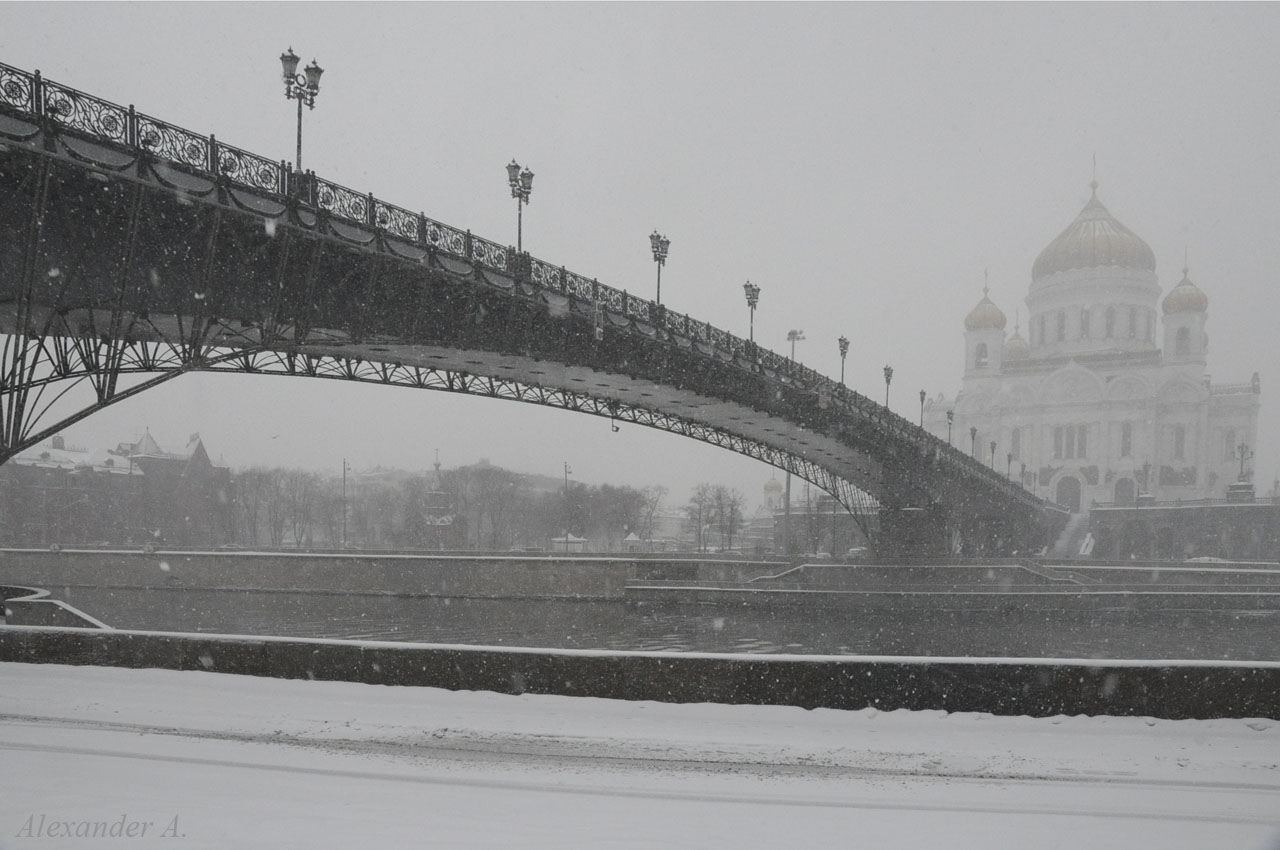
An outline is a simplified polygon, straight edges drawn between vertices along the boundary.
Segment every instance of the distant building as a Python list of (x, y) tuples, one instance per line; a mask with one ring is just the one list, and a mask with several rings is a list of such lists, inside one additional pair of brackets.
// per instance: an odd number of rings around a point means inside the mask
[(1077, 513), (1093, 504), (1133, 505), (1143, 492), (1160, 501), (1223, 498), (1240, 475), (1242, 445), (1246, 477), (1258, 427), (1260, 382), (1257, 373), (1244, 382), (1214, 383), (1207, 373), (1209, 299), (1183, 268), (1181, 280), (1162, 298), (1151, 247), (1111, 215), (1097, 198), (1095, 181), (1093, 195), (1074, 221), (1035, 259), (1026, 303), (1028, 333), (1024, 338), (1019, 322), (1008, 335), (1006, 314), (985, 293), (964, 320), (963, 387), (955, 399), (935, 398), (925, 406), (924, 427), (1043, 496)]
[[(1256, 372), (1247, 381), (1216, 383), (1207, 374), (1209, 299), (1183, 267), (1180, 280), (1161, 298), (1154, 253), (1141, 238), (1117, 220), (1098, 200), (1095, 181), (1092, 196), (1073, 222), (1040, 253), (1033, 265), (1026, 303), (1027, 334), (1024, 338), (1019, 320), (1008, 335), (1006, 315), (986, 294), (964, 319), (963, 387), (954, 400), (940, 395), (926, 403), (923, 423), (929, 431), (1077, 515), (1058, 542), (1057, 554), (1110, 558), (1257, 557), (1276, 552), (1275, 509), (1253, 509), (1252, 458), (1258, 427), (1260, 380)], [(1177, 511), (1143, 512), (1155, 505), (1177, 507)]]
[(743, 551), (747, 553), (802, 556), (808, 554), (823, 554), (838, 559), (866, 548), (867, 541), (854, 516), (834, 499), (799, 479), (793, 479), (789, 521), (787, 511), (785, 486), (774, 477), (763, 485), (763, 502), (747, 522), (741, 537)]
[(91, 451), (67, 445), (62, 435), (15, 456), (0, 469), (0, 512), (5, 542), (21, 544), (126, 544), (211, 545), (231, 539), (233, 516), (229, 470), (213, 465), (198, 434), (193, 434), (183, 451), (166, 453), (146, 431), (136, 442), (118, 444), (115, 449)]

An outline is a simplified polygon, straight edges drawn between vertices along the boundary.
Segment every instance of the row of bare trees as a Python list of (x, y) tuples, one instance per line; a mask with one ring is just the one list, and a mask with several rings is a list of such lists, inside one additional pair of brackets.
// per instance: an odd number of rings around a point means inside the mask
[(590, 549), (616, 552), (630, 532), (644, 540), (651, 538), (666, 487), (591, 486), (575, 482), (566, 487), (552, 487), (546, 479), (535, 479), (495, 466), (482, 464), (434, 473), (415, 474), (391, 471), (350, 476), (344, 492), (342, 478), (296, 469), (255, 467), (239, 472), (234, 478), (236, 542), (248, 546), (339, 548), (344, 545), (363, 548), (504, 550), (514, 548), (549, 548), (551, 540), (569, 533), (589, 540)]

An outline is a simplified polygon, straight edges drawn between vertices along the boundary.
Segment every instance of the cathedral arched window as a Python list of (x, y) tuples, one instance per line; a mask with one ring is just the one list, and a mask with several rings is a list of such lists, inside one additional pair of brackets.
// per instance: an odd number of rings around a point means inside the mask
[(1044, 345), (1046, 341), (1046, 318), (1043, 314), (1038, 317), (1038, 339), (1040, 345)]
[(1080, 316), (1080, 339), (1090, 339), (1090, 312), (1088, 308), (1082, 308)]
[(974, 368), (979, 369), (987, 368), (989, 358), (987, 345), (984, 343), (980, 343), (975, 347)]
[(1121, 458), (1128, 458), (1132, 456), (1133, 431), (1131, 422), (1125, 422), (1121, 424), (1120, 455)]
[(1153, 340), (1153, 336), (1154, 314), (1150, 311), (1146, 311), (1146, 321), (1145, 338), (1148, 342)]
[(1184, 425), (1175, 425), (1173, 428), (1173, 460), (1183, 460), (1185, 456), (1186, 429)]
[(1236, 431), (1233, 429), (1227, 429), (1224, 434), (1223, 447), (1223, 461), (1228, 462), (1236, 460)]
[(1106, 309), (1105, 328), (1105, 338), (1110, 339), (1114, 337), (1116, 314), (1114, 307), (1110, 306)]
[(1065, 311), (1058, 311), (1056, 318), (1057, 330), (1057, 341), (1065, 341), (1066, 337), (1066, 316)]
[(1132, 339), (1137, 337), (1137, 311), (1136, 307), (1129, 307), (1128, 326), (1128, 336)]
[(1190, 329), (1186, 327), (1182, 327), (1177, 329), (1175, 340), (1175, 355), (1189, 355), (1191, 352), (1190, 339), (1191, 341)]

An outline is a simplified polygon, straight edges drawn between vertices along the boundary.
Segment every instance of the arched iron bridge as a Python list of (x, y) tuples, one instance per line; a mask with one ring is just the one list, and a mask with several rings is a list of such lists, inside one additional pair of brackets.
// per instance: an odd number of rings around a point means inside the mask
[[(465, 393), (550, 406), (658, 428), (754, 457), (815, 484), (847, 508), (874, 541), (909, 541), (917, 551), (943, 553), (961, 539), (988, 551), (1030, 551), (1044, 546), (1064, 520), (1061, 511), (870, 399), (803, 366), (712, 326), (523, 253), (316, 176), (9, 66), (0, 64), (0, 356), (0, 462), (100, 409), (190, 371), (205, 370), (326, 378)], [(69, 414), (58, 403), (70, 387), (85, 380), (95, 389), (93, 402)], [(121, 375), (148, 376), (122, 389)]]

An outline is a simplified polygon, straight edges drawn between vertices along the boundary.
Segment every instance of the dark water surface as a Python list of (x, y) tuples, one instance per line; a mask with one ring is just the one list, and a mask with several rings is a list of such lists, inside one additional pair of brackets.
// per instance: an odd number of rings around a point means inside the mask
[(791, 605), (745, 607), (737, 604), (645, 603), (619, 601), (526, 600), (388, 596), (317, 593), (126, 588), (49, 587), (53, 595), (117, 628), (150, 630), (584, 649), (816, 654), (1087, 658), (1280, 660), (1280, 610), (1198, 610), (1193, 603), (1180, 610), (970, 610), (961, 599), (943, 606), (906, 603), (901, 609), (821, 608)]

